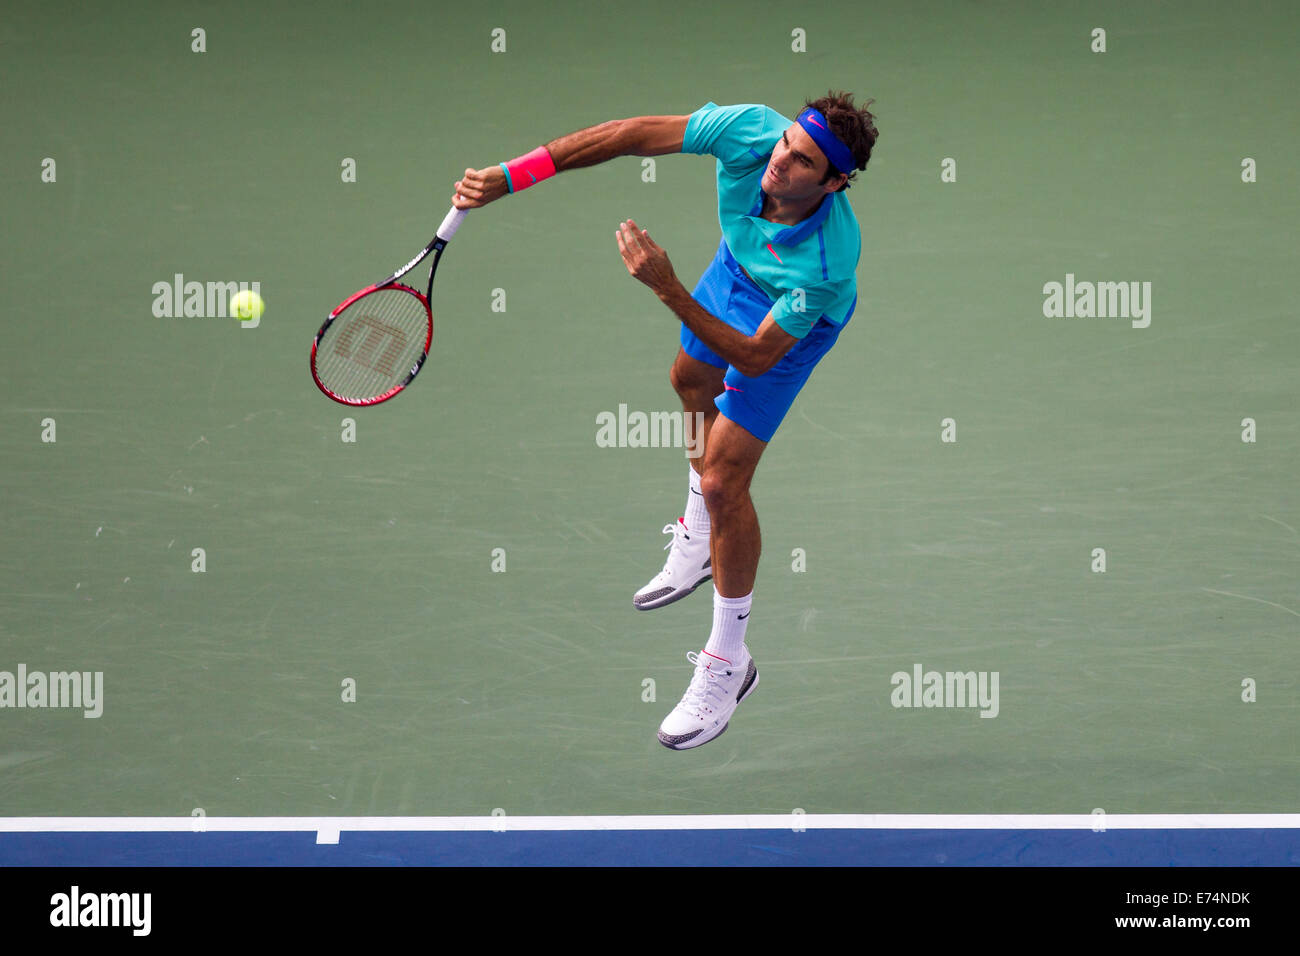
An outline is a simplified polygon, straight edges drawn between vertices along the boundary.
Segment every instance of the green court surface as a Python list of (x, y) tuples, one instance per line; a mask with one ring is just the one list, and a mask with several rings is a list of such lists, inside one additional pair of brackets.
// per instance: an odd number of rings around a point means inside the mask
[[(9, 10), (0, 24), (4, 341), (0, 353), (0, 670), (103, 672), (102, 717), (71, 709), (0, 708), (0, 815), (489, 815), (769, 813), (1278, 813), (1300, 808), (1297, 690), (1300, 626), (1300, 360), (1295, 311), (1300, 13), (1293, 4), (1145, 3), (299, 4), (39, 4)], [(763, 680), (719, 741), (683, 754), (661, 748), (654, 733), (687, 684), (711, 623), (710, 587), (652, 614), (633, 611), (630, 596), (662, 566), (662, 526), (683, 512), (686, 466), (682, 448), (600, 447), (600, 413), (671, 411), (678, 322), (622, 265), (613, 231), (628, 216), (650, 229), (691, 287), (718, 246), (711, 158), (625, 159), (569, 174), (470, 215), (438, 270), (433, 354), (409, 391), (381, 407), (351, 411), (322, 397), (307, 372), (310, 338), (334, 304), (408, 259), (432, 236), (462, 170), (511, 158), (563, 133), (619, 116), (689, 113), (705, 103), (765, 102), (788, 116), (832, 86), (874, 99), (881, 141), (849, 195), (864, 230), (857, 313), (767, 449), (753, 487), (765, 542), (748, 639)], [(226, 317), (157, 317), (154, 285), (258, 281), (268, 310), (256, 329)], [(892, 675), (922, 671), (998, 673), (997, 717), (973, 707), (895, 708)], [(1045, 284), (1150, 282), (1149, 319), (1045, 317)]]

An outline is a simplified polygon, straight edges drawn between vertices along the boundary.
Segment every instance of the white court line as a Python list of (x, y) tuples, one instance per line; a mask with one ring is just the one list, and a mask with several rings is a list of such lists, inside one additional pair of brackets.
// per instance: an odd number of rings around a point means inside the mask
[(0, 818), (0, 833), (197, 832), (317, 832), (321, 842), (336, 842), (341, 832), (494, 831), (760, 830), (813, 829), (1074, 830), (1221, 829), (1300, 829), (1300, 814), (1093, 814), (1079, 815), (804, 814), (788, 813), (763, 815), (532, 816), (422, 817), (29, 817)]

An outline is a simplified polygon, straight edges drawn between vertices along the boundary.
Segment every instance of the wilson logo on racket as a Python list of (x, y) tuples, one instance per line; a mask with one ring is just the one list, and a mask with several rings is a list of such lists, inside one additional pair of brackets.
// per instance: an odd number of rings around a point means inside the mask
[(336, 354), (385, 375), (391, 375), (408, 341), (401, 329), (370, 315), (364, 315), (342, 328), (334, 343), (333, 349)]

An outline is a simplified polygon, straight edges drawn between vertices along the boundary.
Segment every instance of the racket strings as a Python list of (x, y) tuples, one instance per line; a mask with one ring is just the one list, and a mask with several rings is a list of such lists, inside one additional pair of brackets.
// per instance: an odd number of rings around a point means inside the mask
[(360, 401), (377, 397), (406, 382), (425, 351), (429, 335), (430, 317), (423, 301), (412, 291), (403, 287), (386, 287), (362, 296), (335, 318), (317, 347), (316, 372), (322, 384), (339, 397)]

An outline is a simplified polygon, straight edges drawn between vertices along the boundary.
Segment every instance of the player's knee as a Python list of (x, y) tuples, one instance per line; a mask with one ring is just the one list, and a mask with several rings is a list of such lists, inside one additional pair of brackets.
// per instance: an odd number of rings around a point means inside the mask
[[(710, 378), (721, 378), (722, 370), (716, 370), (716, 374), (702, 374), (699, 370), (688, 365), (679, 359), (670, 367), (670, 382), (674, 390), (683, 400), (698, 403), (712, 398), (723, 389)], [(710, 373), (714, 372), (713, 367), (708, 367)]]
[(705, 500), (705, 504), (711, 515), (724, 513), (734, 500), (736, 489), (734, 483), (728, 479), (725, 472), (716, 468), (712, 469), (706, 468), (705, 472), (700, 476), (701, 492)]
[(695, 390), (696, 386), (680, 362), (674, 362), (670, 369), (670, 382), (674, 390), (679, 396), (684, 397)]

